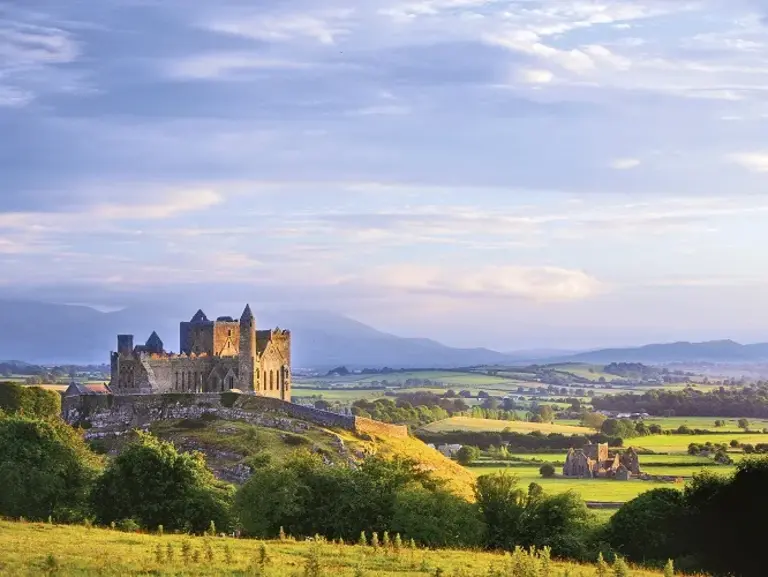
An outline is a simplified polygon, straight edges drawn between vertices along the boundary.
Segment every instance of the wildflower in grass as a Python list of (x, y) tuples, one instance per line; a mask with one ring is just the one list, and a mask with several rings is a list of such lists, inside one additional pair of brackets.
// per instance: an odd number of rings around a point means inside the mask
[(358, 540), (358, 545), (362, 547), (366, 547), (368, 543), (367, 541), (367, 537), (365, 531), (361, 531), (360, 536)]
[(270, 560), (269, 558), (267, 549), (265, 544), (262, 542), (259, 547), (258, 564), (262, 569), (266, 567)]
[(304, 577), (322, 577), (323, 573), (321, 541), (314, 540), (310, 546), (308, 554), (305, 563)]
[(189, 563), (191, 559), (192, 547), (189, 541), (183, 541), (181, 548), (181, 553), (182, 559), (185, 564)]
[(539, 552), (538, 558), (540, 562), (541, 572), (544, 575), (550, 575), (551, 557), (551, 548), (547, 546), (543, 547)]
[(164, 534), (164, 528), (162, 524), (160, 525), (158, 525), (158, 527), (157, 532), (159, 536), (163, 536)]
[(390, 538), (389, 533), (388, 531), (384, 531), (382, 541), (382, 546), (385, 548), (390, 548), (391, 546), (391, 542)]
[(210, 522), (209, 528), (209, 532), (210, 536), (216, 536), (216, 528), (215, 523), (212, 519)]
[(172, 563), (174, 559), (174, 551), (173, 546), (171, 542), (168, 542), (166, 546), (166, 559), (168, 563)]
[(378, 549), (380, 546), (379, 540), (377, 531), (372, 533), (371, 541), (371, 545), (374, 549)]
[(403, 542), (401, 537), (399, 533), (397, 533), (394, 539), (393, 543), (394, 547), (397, 551), (401, 550), (403, 546)]
[(365, 572), (361, 564), (359, 564), (355, 567), (354, 576), (355, 577), (365, 577)]
[(411, 550), (415, 550), (417, 548), (415, 540), (412, 538), (410, 538), (409, 543), (408, 545)]
[(212, 548), (210, 543), (206, 540), (204, 544), (204, 553), (206, 560), (208, 563), (212, 563), (214, 561), (215, 555), (214, 557), (214, 552)]
[(46, 557), (43, 563), (43, 569), (46, 575), (54, 575), (58, 573), (60, 566), (58, 561), (56, 557), (50, 552)]
[(154, 553), (154, 555), (156, 563), (161, 564), (165, 561), (165, 556), (162, 548), (160, 544), (158, 543), (155, 548)]
[(602, 551), (598, 555), (597, 563), (596, 572), (597, 577), (608, 577), (609, 573), (609, 568), (603, 556)]
[(233, 562), (233, 556), (232, 551), (229, 545), (230, 544), (225, 544), (223, 549), (224, 553), (225, 563), (230, 566)]
[(614, 562), (613, 567), (613, 573), (615, 577), (630, 577), (630, 573), (629, 569), (627, 565), (622, 558), (617, 556)]
[(196, 549), (192, 551), (192, 553), (191, 558), (192, 562), (196, 564), (200, 563), (201, 559), (201, 554), (199, 550)]
[(286, 541), (287, 538), (283, 526), (280, 526), (279, 533), (279, 540), (282, 541)]
[(663, 572), (664, 577), (674, 577), (675, 572), (674, 571), (674, 565), (673, 560), (669, 559), (666, 564), (664, 568), (664, 574)]

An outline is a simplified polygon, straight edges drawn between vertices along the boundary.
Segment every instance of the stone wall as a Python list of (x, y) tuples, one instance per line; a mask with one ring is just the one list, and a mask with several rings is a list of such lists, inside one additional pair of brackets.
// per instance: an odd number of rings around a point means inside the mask
[(293, 431), (297, 427), (293, 420), (306, 421), (326, 428), (337, 428), (359, 433), (407, 437), (407, 428), (356, 417), (337, 414), (291, 403), (274, 398), (224, 392), (220, 393), (190, 394), (176, 393), (157, 395), (82, 396), (64, 397), (62, 405), (62, 417), (71, 424), (79, 424), (88, 428), (90, 437), (113, 433), (119, 434), (133, 428), (146, 428), (154, 422), (162, 420), (187, 419), (196, 419), (206, 414), (211, 414), (225, 420), (238, 420), (256, 425)]

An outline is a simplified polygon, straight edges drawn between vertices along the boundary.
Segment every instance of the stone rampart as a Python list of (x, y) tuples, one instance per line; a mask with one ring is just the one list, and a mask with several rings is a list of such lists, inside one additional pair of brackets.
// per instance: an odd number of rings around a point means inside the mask
[(309, 422), (326, 428), (338, 428), (358, 433), (404, 437), (408, 435), (407, 428), (358, 417), (342, 415), (291, 403), (274, 398), (225, 392), (196, 394), (174, 393), (155, 395), (109, 395), (64, 397), (62, 405), (62, 416), (69, 424), (79, 424), (88, 429), (88, 436), (92, 437), (110, 433), (119, 434), (134, 428), (145, 429), (155, 421), (182, 419), (198, 419), (205, 415), (210, 415), (226, 420), (237, 420), (260, 426), (292, 431), (303, 427), (294, 420)]

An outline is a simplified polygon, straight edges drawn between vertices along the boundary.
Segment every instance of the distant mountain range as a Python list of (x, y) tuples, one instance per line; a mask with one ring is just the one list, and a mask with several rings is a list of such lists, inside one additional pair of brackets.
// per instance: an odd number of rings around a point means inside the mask
[[(673, 362), (702, 362), (741, 363), (768, 361), (768, 343), (744, 345), (729, 340), (698, 343), (683, 342), (664, 344), (654, 344), (633, 348), (606, 349), (575, 353), (555, 350), (532, 350), (504, 353), (482, 348), (452, 348), (429, 339), (397, 337), (338, 314), (314, 311), (288, 311), (262, 316), (257, 312), (257, 324), (263, 328), (278, 326), (292, 330), (293, 367), (325, 369), (345, 364), (349, 368), (450, 368), (483, 365), (502, 365), (559, 362), (607, 363), (614, 362), (668, 363)], [(164, 307), (149, 307), (105, 313), (83, 306), (0, 300), (0, 360), (16, 359), (38, 364), (73, 364), (108, 363), (110, 351), (116, 347), (116, 334), (135, 333), (137, 343), (142, 342), (155, 329), (163, 339), (168, 350), (178, 350), (178, 335), (180, 316)]]

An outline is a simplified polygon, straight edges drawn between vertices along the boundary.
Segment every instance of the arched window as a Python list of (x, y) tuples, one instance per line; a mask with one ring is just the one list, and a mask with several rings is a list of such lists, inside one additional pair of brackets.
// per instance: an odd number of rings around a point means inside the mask
[(177, 391), (179, 390), (180, 382), (179, 372), (176, 372), (175, 375), (175, 388)]
[(274, 372), (275, 371), (271, 370), (269, 372), (269, 391), (274, 390)]
[(195, 392), (194, 382), (192, 378), (192, 371), (188, 372), (187, 381), (187, 387), (188, 391), (193, 392)]
[(231, 376), (227, 378), (229, 382), (228, 387), (230, 390), (234, 388), (234, 377)]

